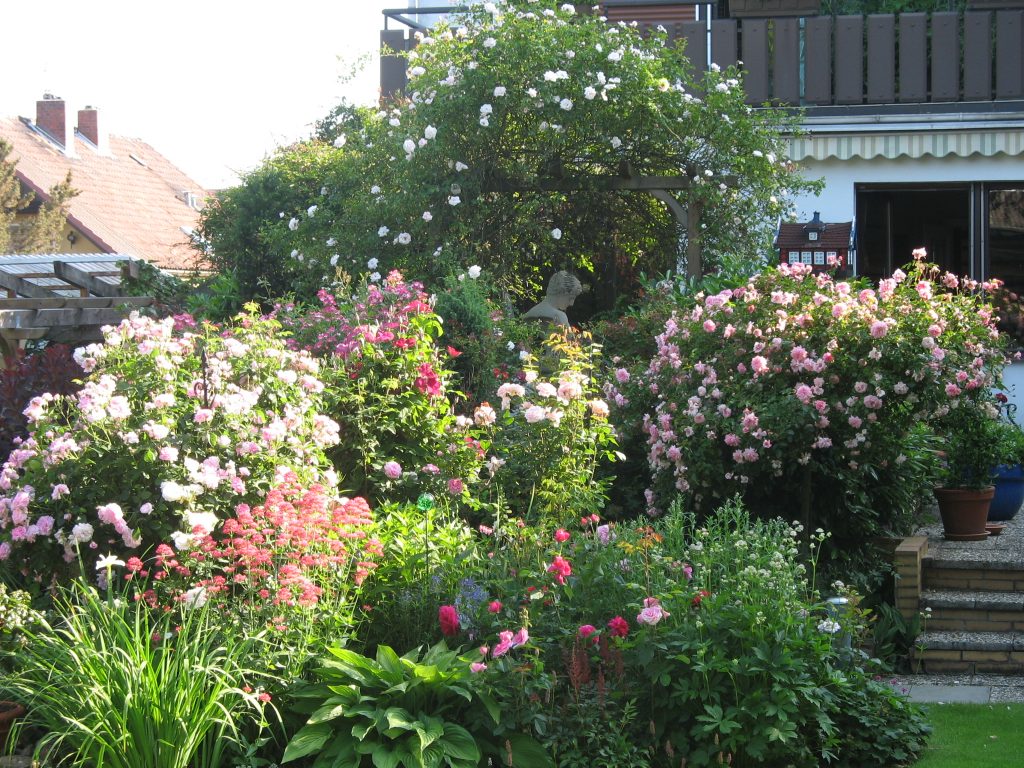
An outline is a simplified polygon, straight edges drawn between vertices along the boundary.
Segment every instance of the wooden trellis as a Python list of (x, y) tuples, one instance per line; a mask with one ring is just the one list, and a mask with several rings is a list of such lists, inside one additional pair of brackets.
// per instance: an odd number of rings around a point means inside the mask
[(0, 353), (9, 354), (29, 341), (45, 339), (57, 342), (77, 344), (100, 340), (100, 326), (118, 323), (132, 309), (152, 305), (153, 297), (123, 295), (121, 282), (124, 275), (137, 276), (139, 261), (130, 256), (118, 254), (58, 255), (0, 255)]

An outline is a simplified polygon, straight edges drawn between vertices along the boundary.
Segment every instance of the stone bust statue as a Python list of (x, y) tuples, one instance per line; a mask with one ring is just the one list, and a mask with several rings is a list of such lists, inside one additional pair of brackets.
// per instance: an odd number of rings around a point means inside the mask
[(546, 295), (543, 300), (524, 314), (522, 318), (541, 320), (568, 327), (569, 323), (565, 310), (573, 304), (577, 296), (584, 291), (579, 280), (567, 271), (560, 271), (553, 275), (549, 282)]

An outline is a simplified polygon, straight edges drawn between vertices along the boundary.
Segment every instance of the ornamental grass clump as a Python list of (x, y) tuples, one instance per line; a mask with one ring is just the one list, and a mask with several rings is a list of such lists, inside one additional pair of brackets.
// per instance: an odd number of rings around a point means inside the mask
[[(29, 632), (29, 640), (17, 656), (14, 674), (4, 683), (27, 705), (26, 726), (36, 726), (46, 732), (35, 751), (48, 754), (47, 763), (99, 766), (106, 768), (221, 768), (227, 755), (237, 746), (243, 726), (261, 727), (267, 696), (255, 689), (261, 677), (248, 668), (248, 657), (261, 639), (222, 632), (215, 611), (196, 605), (179, 612), (152, 612), (143, 601), (135, 601), (126, 593), (111, 589), (105, 596), (78, 580), (58, 592), (51, 617)], [(108, 575), (124, 564), (112, 557), (100, 561)]]
[(305, 481), (334, 479), (324, 452), (338, 441), (338, 424), (324, 414), (319, 361), (307, 353), (287, 350), (275, 322), (246, 313), (225, 329), (209, 325), (177, 333), (174, 319), (155, 320), (135, 314), (117, 326), (105, 328), (105, 342), (79, 349), (75, 356), (88, 374), (79, 393), (63, 397), (45, 393), (33, 399), (26, 410), (32, 433), (12, 451), (0, 470), (0, 560), (5, 568), (44, 588), (76, 570), (79, 555), (88, 570), (100, 552), (145, 557), (162, 541), (184, 546), (198, 527), (211, 533), (227, 509), (258, 502), (274, 482), (289, 470)]
[(922, 251), (917, 261), (874, 286), (863, 280), (840, 280), (798, 264), (768, 270), (740, 286), (711, 295), (698, 294), (669, 319), (657, 340), (658, 349), (641, 379), (621, 371), (611, 399), (650, 398), (643, 424), (652, 479), (647, 495), (650, 514), (657, 514), (678, 493), (693, 510), (708, 511), (732, 493), (740, 493), (757, 511), (789, 513), (795, 504), (806, 527), (828, 527), (837, 537), (861, 539), (902, 525), (935, 480), (927, 462), (928, 435), (919, 425), (987, 400), (1003, 366), (1002, 346), (984, 291), (990, 287), (952, 275), (924, 262)]

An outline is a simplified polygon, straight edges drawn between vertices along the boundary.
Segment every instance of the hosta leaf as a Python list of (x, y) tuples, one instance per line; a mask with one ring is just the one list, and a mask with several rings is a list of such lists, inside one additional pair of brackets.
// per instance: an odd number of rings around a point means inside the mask
[(308, 725), (299, 730), (287, 745), (282, 760), (283, 764), (296, 759), (319, 751), (327, 740), (332, 734), (333, 730), (329, 724), (317, 724), (315, 725)]
[(456, 724), (446, 723), (443, 730), (443, 737), (439, 743), (445, 753), (452, 761), (466, 762), (467, 765), (475, 765), (479, 760), (481, 755), (480, 751), (472, 737), (463, 727)]

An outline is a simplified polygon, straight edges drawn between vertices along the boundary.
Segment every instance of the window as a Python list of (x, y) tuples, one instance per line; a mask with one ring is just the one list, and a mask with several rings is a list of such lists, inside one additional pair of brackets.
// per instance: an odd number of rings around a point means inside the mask
[(799, 251), (789, 251), (788, 258), (788, 263), (793, 264), (800, 263), (800, 255)]
[(814, 265), (825, 265), (825, 251), (814, 251), (813, 256), (813, 261)]
[(819, 233), (815, 230), (808, 231), (808, 241), (817, 241)]
[(812, 251), (801, 251), (801, 263), (806, 264), (812, 264)]

